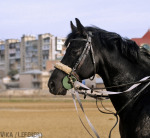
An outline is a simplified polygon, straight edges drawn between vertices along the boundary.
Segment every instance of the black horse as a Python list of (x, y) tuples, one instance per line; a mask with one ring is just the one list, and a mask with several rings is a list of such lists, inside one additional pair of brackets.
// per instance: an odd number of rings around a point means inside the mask
[[(101, 29), (97, 27), (84, 27), (77, 18), (76, 21), (77, 27), (74, 26), (71, 21), (71, 26), (72, 32), (69, 34), (65, 43), (66, 47), (68, 45), (66, 52), (61, 62), (71, 68), (73, 68), (85, 47), (86, 43), (85, 41), (81, 41), (79, 40), (87, 39), (87, 35), (90, 31), (92, 33), (91, 38), (92, 38), (91, 42), (92, 44), (96, 68), (96, 73), (93, 64), (91, 52), (88, 53), (81, 67), (76, 69), (76, 73), (78, 74), (81, 79), (86, 79), (91, 77), (95, 73), (99, 74), (102, 78), (106, 87), (119, 85), (127, 83), (134, 82), (138, 81), (147, 76), (150, 76), (150, 54), (144, 49), (140, 49), (134, 41), (124, 38), (119, 35), (115, 33), (106, 31)], [(119, 113), (120, 121), (120, 134), (122, 138), (150, 138), (150, 86), (149, 86), (135, 99), (124, 109)], [(50, 92), (56, 95), (65, 95), (67, 90), (63, 87), (62, 82), (63, 78), (67, 75), (63, 71), (55, 69), (49, 80), (48, 85)], [(136, 88), (130, 92), (116, 95), (111, 95), (109, 96), (117, 112), (140, 90), (148, 83), (145, 83), (140, 85)], [(110, 88), (106, 90), (113, 91), (124, 91), (131, 86), (124, 86), (126, 87)], [(75, 39), (78, 41), (73, 41)]]

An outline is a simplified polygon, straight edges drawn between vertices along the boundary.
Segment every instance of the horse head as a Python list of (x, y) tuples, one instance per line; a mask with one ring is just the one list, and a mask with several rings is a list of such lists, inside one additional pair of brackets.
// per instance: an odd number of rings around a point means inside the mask
[[(89, 78), (95, 74), (95, 60), (94, 53), (96, 53), (94, 48), (94, 44), (92, 47), (86, 45), (92, 45), (92, 41), (88, 39), (92, 39), (92, 33), (91, 35), (76, 17), (76, 23), (77, 27), (73, 25), (72, 21), (71, 24), (71, 28), (72, 32), (69, 34), (65, 43), (66, 48), (67, 46), (66, 52), (62, 60), (61, 61), (62, 64), (67, 66), (73, 70), (77, 75), (75, 75), (75, 77), (78, 76), (77, 79), (80, 80)], [(53, 72), (49, 80), (48, 85), (50, 92), (56, 95), (65, 95), (67, 91), (63, 86), (62, 82), (65, 76), (67, 76), (67, 74), (63, 71), (57, 68), (53, 71)], [(81, 56), (82, 54), (82, 58)], [(80, 62), (79, 60), (80, 58)]]

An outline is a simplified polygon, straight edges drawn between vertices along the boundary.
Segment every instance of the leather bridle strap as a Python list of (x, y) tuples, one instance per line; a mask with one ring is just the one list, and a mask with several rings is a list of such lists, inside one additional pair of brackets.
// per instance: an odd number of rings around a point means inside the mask
[(75, 71), (78, 69), (76, 68), (80, 69), (80, 68), (84, 62), (84, 61), (90, 50), (91, 46), (89, 43), (86, 43), (86, 46), (83, 51), (81, 55), (75, 65), (73, 69)]
[[(90, 50), (91, 52), (91, 56), (94, 68), (94, 74), (91, 80), (93, 80), (95, 76), (96, 72), (96, 68), (94, 54), (93, 48), (91, 42), (92, 38), (91, 40), (92, 32), (88, 32), (87, 37), (87, 39), (82, 39), (78, 38), (74, 39), (71, 39), (70, 42), (75, 41), (85, 41), (86, 43), (85, 47), (82, 53), (72, 69), (66, 65), (65, 65), (62, 63), (56, 63), (55, 67), (60, 70), (61, 70), (69, 75), (73, 75), (78, 81), (81, 81), (81, 79), (77, 73), (76, 72), (77, 69), (81, 69), (80, 68), (84, 62)], [(67, 68), (65, 67), (69, 68), (69, 72), (62, 68)], [(69, 48), (69, 45), (68, 46)]]
[(149, 82), (139, 91), (130, 99), (129, 100), (120, 110), (116, 112), (116, 115), (119, 115), (120, 111), (121, 113), (123, 109), (124, 110), (134, 99), (136, 100), (139, 95), (150, 85), (150, 82)]
[[(92, 60), (94, 68), (94, 75), (95, 77), (96, 71), (95, 61), (93, 48), (91, 43), (92, 39), (91, 40), (92, 32), (88, 32), (87, 35), (87, 39), (78, 39), (80, 38), (75, 39), (71, 39), (71, 43), (73, 41), (86, 41), (87, 42), (85, 47), (81, 55), (77, 61), (74, 67), (73, 66), (73, 71), (74, 73), (77, 69), (81, 69), (80, 68), (84, 62), (85, 59), (89, 52), (90, 50), (91, 52)], [(92, 78), (94, 79), (94, 77)]]

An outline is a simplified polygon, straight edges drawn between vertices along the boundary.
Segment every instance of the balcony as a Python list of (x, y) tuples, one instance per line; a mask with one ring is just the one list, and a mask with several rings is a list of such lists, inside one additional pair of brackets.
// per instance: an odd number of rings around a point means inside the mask
[(15, 55), (17, 56), (14, 58), (19, 59), (21, 58), (20, 55)]
[(42, 81), (36, 78), (34, 78), (33, 80), (32, 78), (32, 83), (40, 83)]
[(16, 49), (9, 49), (9, 54), (15, 54), (16, 53)]
[(5, 62), (0, 60), (0, 65), (6, 64), (5, 63)]

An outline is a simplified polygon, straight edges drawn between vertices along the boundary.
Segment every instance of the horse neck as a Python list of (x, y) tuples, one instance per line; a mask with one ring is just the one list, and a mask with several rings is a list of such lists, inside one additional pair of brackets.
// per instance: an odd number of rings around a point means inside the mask
[[(103, 58), (98, 65), (99, 67), (98, 73), (102, 78), (106, 87), (107, 87), (124, 84), (126, 83), (133, 82), (137, 81), (146, 76), (146, 73), (144, 73), (144, 70), (138, 62), (136, 63), (134, 63), (124, 58), (120, 55), (117, 53), (111, 54), (113, 53), (105, 54), (107, 55), (103, 55)], [(123, 105), (132, 97), (133, 93), (131, 91), (130, 93), (121, 95), (111, 96), (110, 97), (111, 100), (114, 106), (117, 111), (120, 110)], [(123, 87), (121, 88), (111, 88), (107, 90), (112, 91), (119, 91), (123, 92), (123, 91), (127, 90), (128, 87)], [(108, 55), (107, 57), (105, 56)]]

